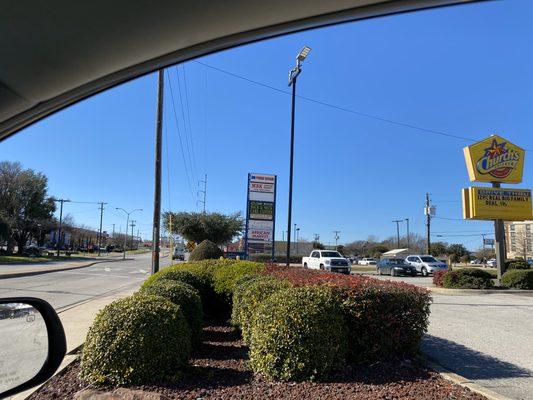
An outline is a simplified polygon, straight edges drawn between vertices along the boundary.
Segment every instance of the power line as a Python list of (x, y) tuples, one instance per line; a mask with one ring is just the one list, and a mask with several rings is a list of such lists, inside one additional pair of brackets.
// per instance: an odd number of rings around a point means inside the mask
[(181, 152), (183, 162), (185, 170), (188, 185), (190, 194), (193, 201), (194, 201), (194, 197), (190, 178), (188, 169), (184, 150), (182, 140), (177, 113), (175, 107), (175, 102), (173, 94), (172, 85), (168, 71), (166, 69), (167, 78), (169, 81), (169, 88), (170, 90), (172, 107), (178, 135)]
[(192, 178), (193, 182), (198, 180), (198, 176), (196, 166), (192, 156), (193, 152), (192, 138), (192, 134), (188, 128), (184, 105), (178, 66), (175, 66), (176, 78), (178, 86), (178, 90), (181, 112), (182, 117), (185, 136), (185, 140), (187, 152), (189, 160), (191, 166)]
[[(441, 136), (448, 137), (464, 141), (475, 142), (477, 139), (457, 135), (438, 130), (431, 129), (412, 124), (394, 120), (371, 114), (350, 109), (323, 101), (300, 95), (297, 95), (298, 98), (344, 112), (357, 115), (387, 123), (408, 128), (415, 130)], [(221, 68), (215, 67), (200, 61), (193, 61), (203, 66), (231, 76), (235, 78), (240, 79), (259, 86), (273, 90), (277, 92), (290, 95), (290, 91), (283, 90), (267, 84), (239, 75)]]
[[(195, 146), (194, 147), (193, 133), (190, 112), (188, 87), (187, 83), (186, 68), (185, 70), (186, 65), (182, 63), (182, 72), (184, 84), (185, 102), (187, 113), (187, 118), (189, 129), (193, 159), (195, 167), (197, 166)], [(197, 176), (198, 179), (198, 173)]]

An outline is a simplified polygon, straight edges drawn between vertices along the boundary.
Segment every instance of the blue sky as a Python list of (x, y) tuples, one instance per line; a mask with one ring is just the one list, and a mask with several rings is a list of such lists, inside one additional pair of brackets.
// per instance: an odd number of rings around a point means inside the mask
[[(340, 25), (269, 40), (203, 57), (200, 62), (287, 91), (287, 74), (303, 44), (312, 48), (298, 82), (298, 94), (354, 111), (479, 141), (495, 132), (527, 149), (533, 149), (533, 75), (531, 45), (533, 38), (533, 4), (526, 0), (508, 0), (432, 10)], [(333, 241), (333, 230), (340, 230), (341, 242), (363, 239), (372, 234), (382, 239), (396, 234), (393, 219), (411, 218), (411, 232), (424, 233), (423, 201), (428, 191), (438, 212), (432, 226), (435, 233), (465, 235), (492, 231), (490, 222), (461, 221), (460, 188), (470, 185), (461, 149), (471, 142), (394, 124), (301, 99), (297, 103), (294, 202), (293, 221), (300, 226), (303, 239), (319, 233), (324, 243)], [(226, 74), (193, 61), (179, 67), (180, 86), (176, 68), (168, 69), (165, 108), (165, 135), (163, 177), (163, 209), (197, 210), (197, 180), (208, 174), (207, 210), (232, 212), (245, 210), (247, 172), (278, 174), (277, 237), (286, 229), (290, 111), (289, 95)], [(23, 165), (45, 173), (49, 178), (50, 194), (78, 201), (107, 201), (103, 229), (124, 229), (125, 219), (114, 207), (145, 209), (134, 216), (143, 237), (150, 238), (153, 192), (153, 164), (156, 94), (156, 74), (151, 74), (86, 100), (33, 125), (0, 145), (2, 160), (20, 161)], [(97, 227), (99, 216), (96, 204), (71, 204), (64, 208), (78, 222)], [(473, 250), (481, 245), (481, 236), (439, 237), (450, 242), (462, 242)], [(533, 164), (527, 159), (523, 183), (516, 187), (531, 188)], [(180, 146), (169, 83), (170, 81), (184, 152)]]

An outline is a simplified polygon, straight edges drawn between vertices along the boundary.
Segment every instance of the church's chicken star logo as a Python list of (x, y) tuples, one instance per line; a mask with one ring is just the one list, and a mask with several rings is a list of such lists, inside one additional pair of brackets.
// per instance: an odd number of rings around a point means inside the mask
[(484, 175), (488, 174), (498, 179), (506, 178), (513, 170), (517, 165), (520, 159), (520, 153), (507, 147), (507, 142), (503, 141), (499, 143), (495, 138), (489, 147), (484, 149), (485, 153), (476, 163), (476, 168), (479, 173)]

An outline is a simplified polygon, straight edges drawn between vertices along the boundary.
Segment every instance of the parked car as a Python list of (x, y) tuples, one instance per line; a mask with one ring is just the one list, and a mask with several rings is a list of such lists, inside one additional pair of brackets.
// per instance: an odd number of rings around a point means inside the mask
[(486, 264), (489, 267), (496, 267), (497, 263), (496, 264), (496, 259), (494, 258), (490, 259), (489, 259)]
[(184, 261), (185, 259), (185, 255), (186, 249), (184, 245), (182, 245), (176, 244), (174, 248), (174, 253), (173, 251), (172, 258), (173, 260), (177, 260)]
[(309, 257), (302, 257), (302, 262), (303, 268), (318, 269), (347, 274), (351, 274), (351, 267), (349, 261), (338, 252), (329, 250), (313, 250)]
[(482, 264), (482, 261), (477, 259), (473, 259), (475, 260), (471, 260), (469, 264), (474, 265)]
[(432, 256), (428, 255), (410, 255), (404, 260), (410, 265), (416, 268), (417, 271), (423, 276), (427, 276), (439, 270), (445, 270), (449, 268), (446, 263), (436, 259)]
[(360, 265), (376, 265), (377, 263), (377, 261), (375, 259), (371, 258), (363, 258), (358, 261), (359, 266)]
[(377, 271), (378, 275), (387, 274), (392, 276), (401, 275), (406, 275), (417, 276), (417, 271), (415, 267), (410, 265), (403, 259), (394, 259), (384, 258), (377, 263)]

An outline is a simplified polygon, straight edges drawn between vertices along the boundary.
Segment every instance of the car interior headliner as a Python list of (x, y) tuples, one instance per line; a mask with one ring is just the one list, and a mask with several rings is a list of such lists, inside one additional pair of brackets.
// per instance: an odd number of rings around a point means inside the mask
[(273, 0), (201, 0), (187, 1), (167, 0), (151, 1), (101, 0), (83, 1), (61, 0), (49, 1), (38, 0), (5, 2), (0, 13), (0, 46), (3, 50), (0, 60), (0, 141), (32, 123), (68, 105), (120, 83), (169, 65), (230, 47), (283, 34), (321, 26), (431, 7), (472, 2), (477, 0), (296, 0), (289, 1)]

